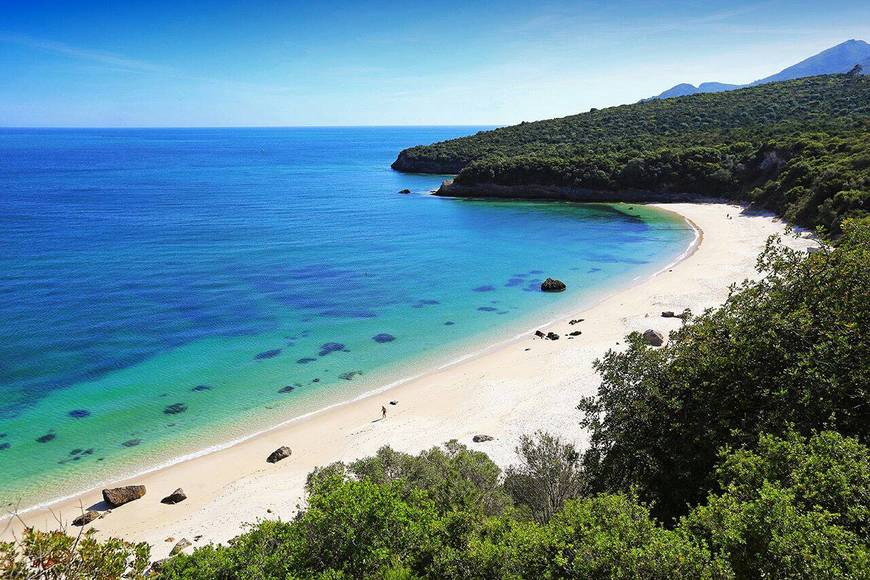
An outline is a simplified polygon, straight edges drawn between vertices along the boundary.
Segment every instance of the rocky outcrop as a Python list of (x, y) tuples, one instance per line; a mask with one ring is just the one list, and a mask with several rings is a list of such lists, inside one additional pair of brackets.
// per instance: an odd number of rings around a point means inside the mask
[(86, 511), (81, 515), (76, 518), (72, 521), (72, 525), (80, 527), (85, 525), (101, 517), (100, 513), (95, 511)]
[(666, 318), (673, 318), (677, 315), (672, 311), (664, 311), (662, 312), (661, 313), (661, 317)]
[(561, 292), (566, 289), (566, 285), (560, 280), (554, 279), (548, 277), (541, 285), (541, 290), (545, 292)]
[(409, 194), (412, 192), (408, 189), (406, 188), (401, 190), (397, 193), (404, 194)]
[(556, 333), (551, 331), (547, 333), (546, 338), (550, 340), (559, 340), (560, 336)]
[(495, 439), (491, 436), (484, 434), (479, 434), (472, 437), (473, 442), (478, 443), (486, 442), (494, 440)]
[(644, 332), (642, 336), (645, 343), (651, 346), (655, 346), (656, 347), (661, 346), (664, 342), (664, 337), (661, 332), (651, 329), (649, 329)]
[(187, 499), (186, 495), (182, 488), (178, 488), (167, 496), (161, 499), (161, 503), (166, 504), (173, 505), (181, 502)]
[(282, 446), (275, 450), (268, 456), (266, 461), (269, 463), (276, 463), (291, 456), (292, 452), (291, 448), (287, 446)]
[(141, 498), (146, 494), (146, 488), (142, 485), (133, 485), (120, 487), (103, 489), (102, 492), (103, 499), (112, 507), (117, 507)]

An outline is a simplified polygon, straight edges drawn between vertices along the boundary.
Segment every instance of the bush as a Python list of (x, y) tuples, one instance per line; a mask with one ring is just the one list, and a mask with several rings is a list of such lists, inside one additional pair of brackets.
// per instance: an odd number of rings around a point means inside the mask
[(582, 425), (591, 429), (591, 448), (584, 459), (593, 488), (600, 491), (628, 490), (636, 485), (642, 499), (655, 502), (655, 513), (668, 520), (685, 512), (715, 486), (713, 470), (719, 447), (739, 447), (756, 441), (760, 433), (782, 434), (792, 427), (802, 434), (829, 428), (864, 438), (870, 434), (870, 305), (870, 282), (870, 219), (846, 221), (840, 245), (807, 256), (771, 240), (758, 261), (762, 279), (736, 288), (722, 307), (705, 312), (671, 335), (670, 343), (660, 349), (649, 348), (635, 334), (625, 352), (609, 352), (595, 364), (603, 379), (597, 396), (584, 398), (578, 407), (585, 413)]
[(522, 436), (517, 451), (522, 464), (511, 466), (506, 470), (504, 486), (517, 505), (524, 506), (535, 520), (544, 523), (548, 522), (553, 515), (560, 510), (567, 500), (581, 496), (584, 492), (586, 485), (585, 477), (581, 463), (581, 456), (572, 445), (563, 443), (559, 437), (539, 431), (534, 437)]
[(142, 578), (149, 563), (150, 547), (145, 543), (131, 543), (116, 539), (99, 542), (95, 539), (93, 529), (75, 536), (67, 534), (65, 529), (47, 532), (26, 528), (22, 538), (16, 542), (0, 542), (0, 577), (19, 580), (40, 579), (79, 579), (86, 580), (135, 579)]
[(757, 449), (722, 454), (723, 461), (716, 471), (723, 493), (710, 495), (705, 505), (699, 506), (680, 522), (680, 529), (686, 536), (701, 539), (716, 553), (722, 555), (739, 577), (836, 578), (861, 578), (870, 575), (870, 551), (868, 547), (868, 491), (870, 487), (870, 449), (837, 433), (824, 432), (805, 439), (793, 432), (783, 439), (762, 435)]

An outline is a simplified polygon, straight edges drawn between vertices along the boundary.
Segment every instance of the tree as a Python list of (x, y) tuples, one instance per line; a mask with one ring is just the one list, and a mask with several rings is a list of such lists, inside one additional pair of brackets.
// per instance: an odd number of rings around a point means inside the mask
[(523, 435), (516, 451), (521, 460), (520, 465), (513, 465), (506, 470), (504, 486), (517, 505), (525, 506), (535, 520), (546, 524), (555, 513), (559, 511), (567, 500), (581, 496), (586, 488), (586, 482), (581, 463), (581, 454), (570, 444), (563, 443), (559, 437), (545, 432), (537, 432), (534, 437)]
[(833, 578), (866, 578), (870, 572), (867, 526), (870, 513), (870, 450), (857, 441), (832, 432), (823, 432), (806, 439), (793, 432), (781, 439), (770, 436), (761, 436), (757, 450), (723, 451), (717, 474), (723, 492), (710, 495), (705, 504), (696, 508), (680, 522), (679, 531), (686, 536), (701, 539), (715, 552), (725, 557), (738, 577)]
[(626, 352), (610, 352), (595, 364), (603, 379), (597, 396), (584, 398), (578, 407), (585, 413), (582, 425), (591, 430), (591, 448), (584, 459), (594, 489), (602, 491), (628, 490), (636, 485), (642, 499), (654, 502), (654, 512), (667, 520), (684, 513), (716, 485), (712, 470), (721, 446), (739, 447), (756, 441), (760, 433), (782, 434), (792, 427), (803, 434), (822, 429), (836, 429), (847, 435), (870, 436), (870, 301), (867, 293), (870, 283), (870, 219), (845, 221), (843, 237), (837, 246), (807, 255), (771, 240), (759, 259), (760, 280), (736, 287), (722, 307), (704, 312), (671, 336), (669, 343), (660, 349), (649, 348), (636, 335), (629, 338)]
[(134, 579), (142, 578), (149, 563), (150, 547), (145, 543), (132, 543), (112, 538), (102, 542), (96, 541), (93, 529), (74, 535), (68, 534), (66, 528), (45, 532), (26, 527), (23, 537), (15, 542), (0, 542), (0, 575), (4, 578), (26, 580), (72, 579), (91, 580)]

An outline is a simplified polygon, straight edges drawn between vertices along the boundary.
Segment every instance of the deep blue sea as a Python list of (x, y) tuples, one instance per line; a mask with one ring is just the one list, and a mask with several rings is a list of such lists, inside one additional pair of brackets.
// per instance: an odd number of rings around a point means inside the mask
[[(422, 371), (546, 320), (664, 266), (683, 252), (694, 235), (676, 216), (641, 206), (453, 200), (428, 195), (445, 177), (394, 173), (388, 166), (402, 148), (472, 133), (477, 127), (402, 128), (194, 129), (160, 130), (46, 130), (0, 129), (0, 502), (27, 505), (63, 495), (239, 437)], [(541, 293), (538, 285), (546, 275), (565, 280), (569, 291), (557, 295)]]

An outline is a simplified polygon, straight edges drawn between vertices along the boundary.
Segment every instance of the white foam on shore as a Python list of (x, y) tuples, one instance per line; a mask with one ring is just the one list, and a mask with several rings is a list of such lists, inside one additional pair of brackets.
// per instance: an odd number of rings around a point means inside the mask
[[(549, 327), (565, 319), (569, 312), (584, 311), (595, 307), (618, 293), (647, 281), (667, 271), (693, 254), (703, 240), (703, 233), (697, 225), (687, 218), (677, 213), (657, 207), (661, 211), (668, 211), (680, 217), (692, 230), (694, 235), (692, 240), (684, 251), (667, 265), (645, 277), (639, 276), (634, 277), (629, 285), (609, 288), (598, 299), (588, 303), (584, 301), (581, 306), (566, 307), (557, 317), (511, 336), (451, 360), (443, 364), (416, 374), (404, 377), (358, 395), (285, 420), (271, 426), (231, 440), (176, 457), (134, 473), (98, 482), (85, 489), (63, 496), (54, 498), (14, 512), (19, 515), (47, 508), (95, 491), (107, 485), (144, 476), (178, 464), (224, 450), (295, 423), (334, 409), (376, 396), (401, 385), (479, 357), (527, 337), (536, 330)], [(13, 514), (0, 518), (0, 521), (11, 518)]]

